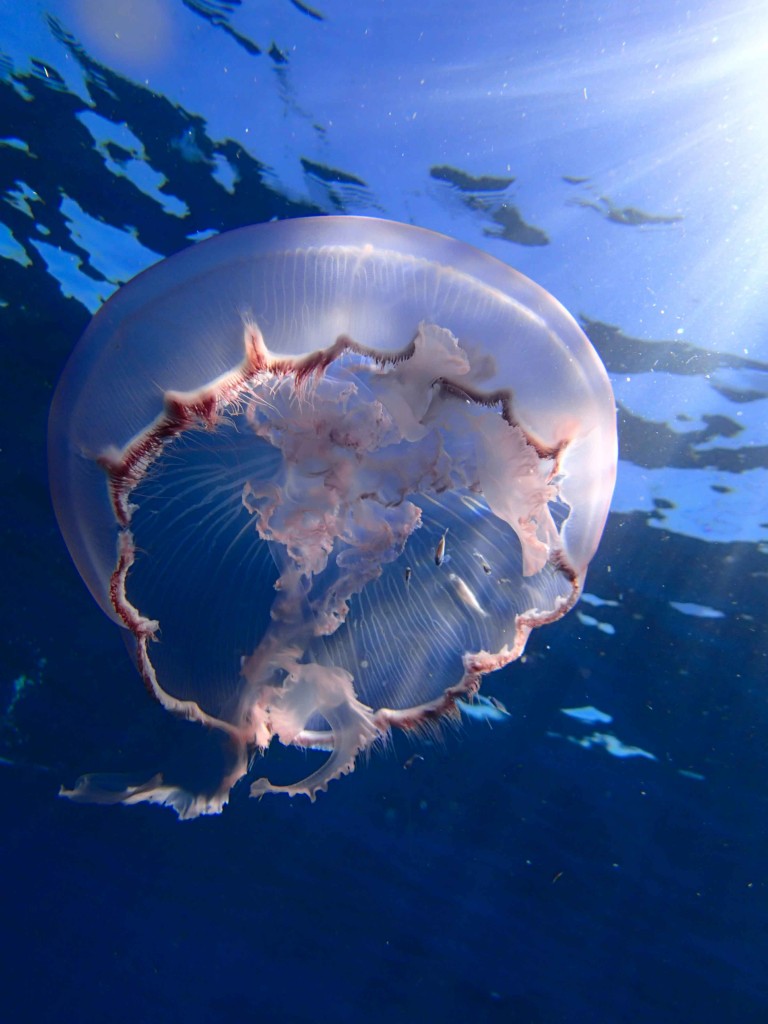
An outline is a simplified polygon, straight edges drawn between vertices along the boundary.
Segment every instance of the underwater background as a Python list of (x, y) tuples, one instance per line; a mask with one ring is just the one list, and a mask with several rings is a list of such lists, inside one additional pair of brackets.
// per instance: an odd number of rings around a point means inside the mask
[[(762, 3), (421, 2), (254, 0), (3, 0), (0, 4), (0, 333), (2, 345), (2, 663), (0, 667), (0, 782), (2, 786), (0, 1020), (14, 1022), (406, 1020), (545, 1022), (768, 1020), (768, 722), (765, 620), (768, 572), (768, 251), (766, 247), (768, 16)], [(116, 630), (89, 597), (59, 535), (48, 496), (45, 438), (48, 407), (58, 374), (91, 316), (116, 288), (148, 265), (214, 233), (261, 221), (332, 213), (381, 216), (444, 232), (488, 251), (545, 286), (576, 316), (606, 364), (617, 399), (621, 463), (611, 513), (580, 604), (564, 619), (532, 634), (524, 659), (486, 678), (482, 693), (498, 700), (434, 737), (400, 736), (315, 802), (235, 795), (221, 816), (183, 823), (161, 807), (92, 807), (57, 798), (84, 770), (154, 768), (160, 751), (186, 743), (185, 729), (148, 698)]]

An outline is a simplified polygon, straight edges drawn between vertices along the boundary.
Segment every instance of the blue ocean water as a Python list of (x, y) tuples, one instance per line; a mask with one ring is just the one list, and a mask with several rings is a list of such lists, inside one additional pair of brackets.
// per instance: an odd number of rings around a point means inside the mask
[[(467, 5), (224, 0), (16, 3), (0, 3), (0, 316), (3, 360), (3, 661), (0, 673), (0, 782), (4, 796), (1, 988), (4, 1021), (162, 1021), (423, 1019), (534, 1022), (764, 1020), (768, 1012), (766, 910), (766, 585), (768, 365), (761, 171), (768, 149), (762, 106), (767, 20), (761, 5), (484, 4), (481, 13)], [(49, 505), (45, 448), (46, 412), (57, 376), (93, 311), (134, 273), (212, 233), (270, 219), (329, 213), (380, 215), (445, 232), (484, 248), (547, 287), (580, 321), (608, 368), (617, 398), (621, 462), (612, 511), (579, 607), (531, 637), (524, 659), (487, 679), (483, 689), (506, 707), (417, 742), (402, 736), (313, 803), (236, 795), (222, 816), (182, 824), (160, 807), (79, 807), (56, 796), (84, 770), (155, 769), (161, 751), (187, 744), (186, 729), (149, 700), (114, 628), (93, 604), (69, 559)]]

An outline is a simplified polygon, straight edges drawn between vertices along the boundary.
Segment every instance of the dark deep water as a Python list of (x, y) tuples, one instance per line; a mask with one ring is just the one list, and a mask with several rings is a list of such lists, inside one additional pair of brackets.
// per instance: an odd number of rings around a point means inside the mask
[[(768, 24), (758, 8), (672, 10), (654, 35), (654, 15), (607, 4), (601, 28), (581, 7), (488, 5), (485, 29), (445, 2), (413, 15), (405, 5), (333, 4), (202, 2), (146, 4), (166, 28), (146, 34), (174, 51), (164, 65), (123, 28), (130, 57), (114, 52), (74, 1), (46, 4), (0, 4), (0, 187), (3, 193), (0, 277), (4, 470), (0, 782), (3, 798), (0, 1013), (6, 1021), (412, 1020), (549, 1022), (765, 1020), (768, 1015), (766, 603), (768, 504), (765, 262), (756, 169), (768, 146), (751, 112), (751, 38)], [(56, 797), (85, 770), (154, 768), (160, 750), (187, 742), (186, 728), (151, 703), (127, 657), (118, 631), (96, 608), (72, 566), (49, 506), (45, 446), (47, 408), (57, 376), (90, 315), (120, 282), (200, 235), (263, 220), (339, 212), (387, 216), (454, 234), (491, 251), (549, 287), (580, 320), (611, 373), (618, 403), (621, 460), (616, 500), (587, 582), (588, 597), (567, 618), (532, 635), (525, 660), (487, 679), (483, 689), (510, 709), (503, 722), (469, 721), (432, 742), (402, 737), (312, 804), (236, 793), (223, 815), (182, 824), (160, 807), (79, 807)], [(579, 78), (599, 109), (592, 121), (569, 105)], [(590, 707), (613, 720), (587, 723), (563, 711)], [(249, 132), (227, 133), (238, 110), (247, 108)], [(470, 101), (489, 95), (487, 123)], [(722, 44), (707, 80), (713, 34)], [(609, 91), (612, 73), (627, 95)]]

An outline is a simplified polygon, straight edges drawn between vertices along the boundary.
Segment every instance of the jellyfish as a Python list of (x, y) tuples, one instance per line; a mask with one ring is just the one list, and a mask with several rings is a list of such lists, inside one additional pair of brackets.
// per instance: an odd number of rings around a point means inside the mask
[[(108, 773), (84, 775), (64, 795), (80, 802), (168, 804), (184, 819), (222, 811), (236, 782), (249, 778), (253, 797), (276, 792), (314, 797), (395, 729), (418, 730), (459, 714), (456, 701), (471, 701), (486, 675), (520, 658), (532, 629), (559, 619), (576, 603), (606, 519), (616, 473), (617, 449), (614, 397), (603, 364), (576, 322), (549, 293), (503, 263), (470, 245), (418, 227), (352, 216), (297, 219), (242, 228), (208, 240), (155, 265), (119, 290), (96, 315), (65, 366), (52, 403), (49, 427), (50, 487), (59, 525), (77, 568), (99, 606), (123, 631), (147, 691), (169, 712), (206, 727), (221, 745), (217, 769), (194, 784), (158, 773), (143, 781)], [(307, 777), (278, 784), (263, 776), (272, 745), (318, 751)]]

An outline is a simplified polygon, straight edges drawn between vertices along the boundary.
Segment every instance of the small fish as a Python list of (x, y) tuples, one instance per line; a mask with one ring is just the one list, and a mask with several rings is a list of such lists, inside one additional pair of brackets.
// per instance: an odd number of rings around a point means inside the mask
[(461, 578), (454, 573), (450, 573), (449, 578), (454, 585), (457, 595), (466, 606), (476, 613), (486, 618), (488, 614), (482, 607), (473, 592)]
[(485, 560), (481, 553), (477, 551), (474, 551), (474, 556), (479, 560), (481, 567), (486, 575), (490, 575), (492, 571), (490, 566)]
[(441, 566), (444, 560), (446, 545), (446, 538), (448, 530), (447, 527), (436, 547), (434, 558), (436, 566)]
[(405, 583), (407, 586), (411, 580), (412, 574), (412, 570), (410, 566), (406, 566), (404, 575)]
[(564, 869), (556, 872), (552, 878), (552, 884), (554, 884), (562, 878), (564, 874)]
[(414, 754), (407, 759), (403, 766), (405, 770), (409, 770), (418, 762), (422, 762), (425, 760), (423, 756), (419, 754)]

